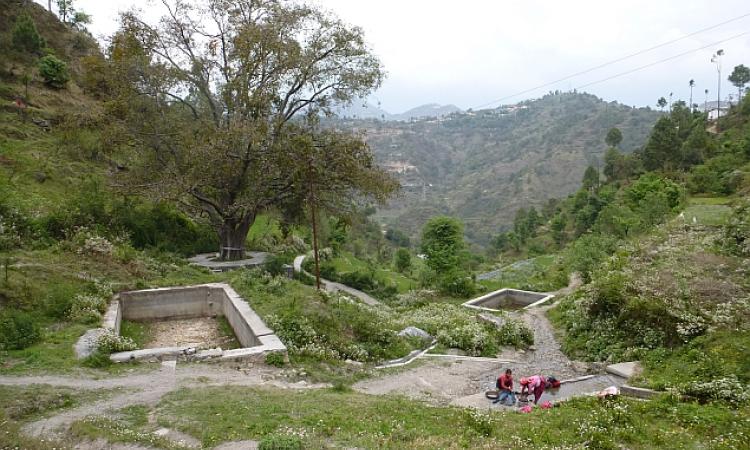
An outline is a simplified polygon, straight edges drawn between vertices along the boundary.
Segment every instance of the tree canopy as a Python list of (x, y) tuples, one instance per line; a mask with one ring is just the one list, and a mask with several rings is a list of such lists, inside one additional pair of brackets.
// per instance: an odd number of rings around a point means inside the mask
[(334, 131), (322, 132), (317, 126), (318, 116), (331, 112), (332, 106), (365, 96), (380, 85), (384, 76), (379, 61), (366, 46), (361, 28), (349, 27), (335, 17), (316, 8), (282, 0), (202, 0), (194, 4), (179, 0), (162, 0), (169, 13), (153, 26), (133, 12), (122, 14), (120, 32), (114, 37), (110, 54), (117, 98), (109, 104), (132, 148), (126, 185), (178, 203), (190, 212), (206, 217), (221, 236), (221, 256), (232, 259), (243, 256), (245, 236), (260, 211), (310, 197), (303, 193), (313, 182), (316, 186), (316, 200), (337, 207), (361, 194), (381, 201), (397, 187), (384, 172), (374, 165), (368, 148), (359, 136)]
[(460, 264), (461, 252), (464, 248), (463, 227), (459, 220), (451, 217), (443, 216), (433, 217), (433, 218), (425, 224), (422, 234), (422, 240), (421, 245), (422, 251), (426, 256), (426, 262), (428, 266), (438, 274), (444, 274), (456, 269)]
[(621, 132), (618, 128), (614, 127), (609, 130), (605, 138), (605, 142), (608, 146), (613, 147), (618, 147), (622, 141), (623, 137)]

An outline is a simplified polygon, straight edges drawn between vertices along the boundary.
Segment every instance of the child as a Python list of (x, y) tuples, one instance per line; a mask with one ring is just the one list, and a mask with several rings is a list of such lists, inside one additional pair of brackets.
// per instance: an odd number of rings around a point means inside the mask
[(498, 377), (496, 384), (497, 389), (500, 391), (498, 398), (492, 403), (501, 403), (511, 406), (515, 405), (516, 401), (515, 395), (513, 391), (513, 384), (512, 373), (511, 369), (506, 369), (504, 374)]

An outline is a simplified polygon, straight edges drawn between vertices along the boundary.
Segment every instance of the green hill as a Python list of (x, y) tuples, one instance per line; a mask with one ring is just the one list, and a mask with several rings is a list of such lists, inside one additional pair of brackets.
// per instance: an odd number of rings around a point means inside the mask
[(351, 121), (346, 125), (367, 131), (367, 140), (380, 161), (397, 172), (404, 187), (402, 196), (379, 213), (383, 221), (414, 236), (429, 217), (438, 214), (454, 215), (468, 222), (467, 235), (474, 243), (487, 244), (491, 236), (511, 226), (515, 210), (532, 206), (539, 207), (551, 198), (559, 198), (577, 189), (585, 168), (600, 162), (605, 149), (604, 138), (609, 129), (617, 126), (623, 133), (622, 149), (629, 152), (642, 146), (660, 113), (649, 109), (633, 108), (613, 102), (609, 103), (589, 94), (557, 92), (510, 107), (454, 114), (441, 120), (431, 119), (412, 122)]

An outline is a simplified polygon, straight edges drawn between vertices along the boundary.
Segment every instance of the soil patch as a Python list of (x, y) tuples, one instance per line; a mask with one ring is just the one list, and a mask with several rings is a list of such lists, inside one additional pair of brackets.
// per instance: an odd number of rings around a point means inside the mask
[(145, 346), (145, 348), (175, 347), (198, 343), (200, 348), (213, 348), (232, 349), (239, 348), (239, 343), (223, 317), (214, 318), (206, 317), (199, 318), (161, 321), (148, 322), (150, 340)]

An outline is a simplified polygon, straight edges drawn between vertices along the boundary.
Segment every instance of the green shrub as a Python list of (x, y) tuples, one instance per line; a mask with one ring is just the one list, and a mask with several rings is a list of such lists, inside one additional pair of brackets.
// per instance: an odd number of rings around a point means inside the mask
[(283, 353), (275, 352), (271, 352), (266, 354), (265, 359), (265, 364), (276, 367), (283, 367), (285, 364), (285, 358)]
[(64, 88), (70, 78), (70, 75), (66, 63), (52, 55), (48, 55), (39, 60), (38, 69), (46, 84), (52, 87), (59, 89)]
[(67, 317), (77, 293), (77, 288), (70, 284), (58, 284), (52, 286), (46, 299), (46, 314), (51, 317), (58, 319), (62, 319)]
[(42, 49), (46, 47), (46, 42), (39, 34), (32, 18), (26, 13), (22, 13), (16, 20), (12, 33), (12, 42), (15, 48), (20, 51), (35, 54), (40, 54)]
[(286, 270), (285, 265), (289, 264), (289, 258), (282, 255), (273, 255), (268, 258), (265, 262), (263, 266), (264, 270), (273, 276), (286, 276)]
[(411, 268), (412, 264), (411, 259), (411, 255), (408, 249), (404, 248), (399, 248), (395, 254), (394, 266), (398, 272), (403, 273), (407, 271)]
[(728, 252), (739, 256), (750, 257), (750, 202), (746, 202), (735, 209), (728, 223), (725, 227), (723, 245)]
[(260, 442), (258, 448), (260, 450), (303, 450), (303, 442), (298, 436), (283, 434), (268, 434)]
[(26, 313), (16, 310), (7, 310), (0, 315), (0, 348), (12, 350), (18, 350), (26, 348), (41, 340), (41, 331), (39, 326), (36, 322), (33, 317)]
[(588, 314), (594, 317), (606, 317), (617, 316), (620, 312), (626, 301), (624, 293), (624, 278), (620, 275), (614, 274), (609, 277), (599, 280), (594, 287), (593, 300), (589, 306)]
[(476, 292), (476, 287), (473, 279), (466, 273), (458, 270), (454, 270), (440, 276), (438, 280), (438, 287), (441, 292), (447, 295), (455, 297), (464, 298), (470, 297), (472, 295)]

